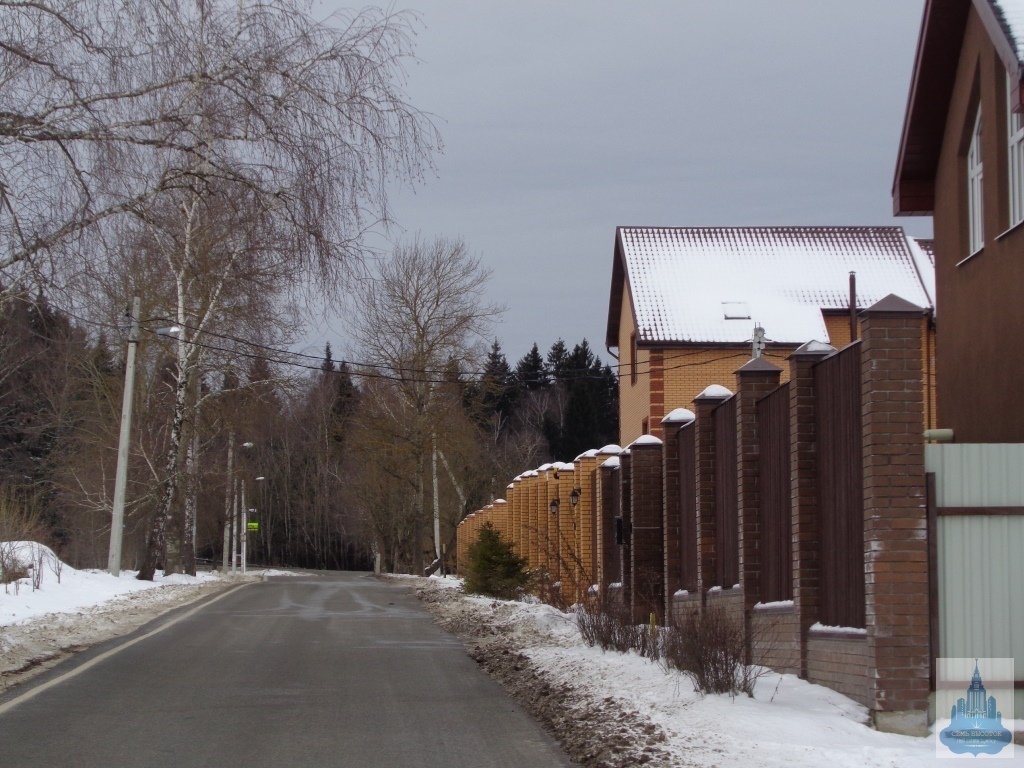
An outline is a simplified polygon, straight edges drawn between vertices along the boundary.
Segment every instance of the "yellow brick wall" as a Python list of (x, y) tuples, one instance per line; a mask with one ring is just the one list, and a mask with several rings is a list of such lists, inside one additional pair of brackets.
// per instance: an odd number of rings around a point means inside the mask
[(635, 326), (627, 281), (623, 291), (619, 340), (620, 444), (625, 445), (640, 436), (642, 420), (649, 416), (650, 402), (650, 355), (647, 350), (639, 349), (637, 358), (637, 383), (633, 384), (631, 378), (632, 352), (630, 339), (635, 330)]

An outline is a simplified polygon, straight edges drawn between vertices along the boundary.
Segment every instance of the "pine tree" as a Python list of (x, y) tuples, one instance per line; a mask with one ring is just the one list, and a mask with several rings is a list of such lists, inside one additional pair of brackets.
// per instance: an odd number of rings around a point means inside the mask
[(543, 358), (539, 352), (538, 346), (535, 341), (528, 353), (517, 362), (515, 374), (517, 383), (521, 390), (532, 391), (545, 388), (550, 384), (549, 372)]
[(504, 425), (512, 415), (516, 400), (516, 382), (497, 338), (493, 343), (485, 364), (480, 384), (481, 402), (487, 414), (497, 416), (499, 425)]
[(568, 353), (564, 342), (560, 337), (552, 346), (547, 355), (547, 360), (548, 368), (555, 381), (561, 381), (565, 374), (565, 370), (568, 366)]
[(463, 588), (467, 593), (484, 595), (501, 599), (516, 599), (529, 583), (532, 576), (527, 569), (528, 561), (516, 553), (512, 544), (504, 540), (492, 523), (486, 522), (480, 529), (477, 540), (468, 547), (468, 561)]
[(327, 341), (325, 348), (325, 354), (324, 359), (321, 365), (321, 371), (325, 374), (329, 374), (335, 372), (336, 368), (332, 356), (331, 344)]

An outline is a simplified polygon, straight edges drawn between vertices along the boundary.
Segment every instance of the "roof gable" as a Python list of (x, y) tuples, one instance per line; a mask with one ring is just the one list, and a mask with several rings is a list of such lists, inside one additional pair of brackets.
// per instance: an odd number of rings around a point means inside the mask
[[(1020, 82), (1024, 73), (1024, 0), (927, 0), (922, 21), (892, 190), (894, 215), (930, 215), (934, 207), (934, 180), (966, 27), (968, 13), (973, 5), (1006, 69)], [(1018, 86), (1015, 111), (1020, 109), (1021, 90)]]
[(607, 339), (608, 346), (617, 346), (623, 287), (628, 285), (639, 343), (746, 343), (752, 336), (755, 322), (765, 329), (768, 341), (797, 345), (810, 339), (829, 340), (821, 310), (846, 310), (849, 302), (849, 272), (857, 272), (857, 306), (868, 307), (892, 292), (924, 307), (931, 304), (918, 271), (923, 268), (911, 253), (901, 227), (788, 227), (682, 228), (620, 227), (617, 232)]

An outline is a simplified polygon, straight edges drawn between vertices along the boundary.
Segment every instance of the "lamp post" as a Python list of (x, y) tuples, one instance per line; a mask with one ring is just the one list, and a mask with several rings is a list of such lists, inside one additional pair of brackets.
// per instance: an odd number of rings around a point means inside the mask
[[(255, 518), (256, 508), (246, 508), (244, 498), (244, 477), (242, 483), (242, 491), (243, 497), (242, 501), (243, 509), (241, 523), (241, 574), (247, 573), (247, 546), (248, 522), (248, 514), (251, 513)], [(255, 477), (255, 482), (261, 482), (265, 480), (264, 476)], [(249, 443), (245, 445), (250, 448), (253, 443)]]

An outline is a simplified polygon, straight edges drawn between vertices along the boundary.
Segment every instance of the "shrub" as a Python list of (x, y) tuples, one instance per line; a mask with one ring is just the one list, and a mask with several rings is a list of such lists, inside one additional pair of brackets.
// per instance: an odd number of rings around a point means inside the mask
[(481, 527), (477, 541), (468, 547), (468, 559), (463, 588), (468, 593), (479, 594), (502, 599), (514, 599), (524, 591), (531, 580), (531, 574), (527, 567), (528, 561), (516, 554), (512, 544), (504, 540), (489, 521)]
[(729, 613), (723, 606), (711, 603), (702, 610), (690, 610), (673, 622), (671, 630), (664, 635), (662, 646), (662, 662), (666, 667), (679, 670), (690, 677), (696, 691), (706, 694), (711, 693), (736, 695), (743, 692), (752, 697), (756, 681), (766, 670), (761, 667), (746, 664), (747, 639), (742, 617)]
[(602, 597), (585, 606), (580, 606), (576, 613), (576, 622), (582, 638), (590, 647), (597, 646), (606, 651), (611, 650), (621, 652), (635, 651), (644, 657), (656, 660), (660, 657), (660, 630), (655, 621), (645, 624), (634, 623), (629, 607), (624, 604), (620, 595), (614, 594), (606, 590)]

